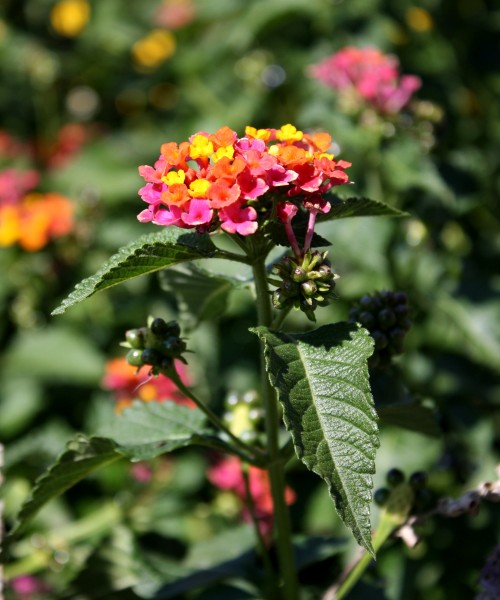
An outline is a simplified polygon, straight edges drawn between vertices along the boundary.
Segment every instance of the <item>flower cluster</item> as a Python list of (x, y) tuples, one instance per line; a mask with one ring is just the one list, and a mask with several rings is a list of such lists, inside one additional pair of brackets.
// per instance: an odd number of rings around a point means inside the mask
[[(156, 401), (161, 402), (168, 400), (194, 408), (194, 403), (182, 394), (170, 379), (161, 374), (156, 377), (151, 377), (146, 371), (138, 372), (137, 368), (129, 364), (126, 359), (122, 357), (108, 361), (102, 383), (102, 387), (112, 393), (116, 401), (115, 409), (118, 414), (125, 408), (131, 405), (134, 400), (140, 400), (144, 402)], [(177, 361), (175, 366), (177, 372), (184, 383), (189, 385), (189, 378), (183, 362)]]
[(417, 76), (411, 75), (400, 76), (398, 59), (392, 55), (388, 55), (375, 48), (360, 48), (348, 46), (344, 48), (310, 68), (310, 74), (326, 85), (349, 97), (353, 103), (358, 103), (371, 105), (378, 112), (385, 115), (398, 113), (403, 107), (407, 105), (413, 93), (421, 87), (421, 81)]
[[(248, 470), (248, 485), (255, 509), (255, 515), (259, 522), (259, 528), (264, 539), (269, 540), (271, 536), (274, 510), (268, 471), (252, 466)], [(246, 486), (239, 459), (233, 456), (224, 458), (211, 467), (208, 473), (208, 478), (213, 485), (221, 490), (233, 492), (242, 502), (242, 516), (245, 521), (251, 521), (251, 515), (248, 507)], [(288, 505), (295, 503), (296, 493), (287, 485), (285, 492), (285, 500)]]
[(138, 193), (149, 206), (138, 215), (139, 221), (184, 228), (195, 228), (198, 232), (213, 231), (220, 227), (226, 233), (247, 236), (255, 233), (261, 223), (275, 215), (287, 226), (300, 207), (312, 212), (328, 212), (329, 206), (322, 196), (334, 186), (350, 182), (344, 170), (352, 164), (342, 160), (336, 161), (330, 152), (331, 138), (326, 132), (307, 134), (288, 123), (279, 129), (257, 129), (246, 126), (245, 137), (239, 138), (236, 132), (225, 125), (214, 133), (199, 132), (180, 144), (172, 142), (163, 144), (160, 157), (153, 166), (141, 166), (138, 171), (147, 183)]
[(36, 193), (32, 191), (37, 185), (39, 177), (35, 170), (23, 171), (11, 168), (0, 171), (0, 247), (18, 244), (26, 251), (36, 251), (44, 247), (51, 239), (66, 235), (73, 230), (73, 205), (69, 199), (57, 193)]

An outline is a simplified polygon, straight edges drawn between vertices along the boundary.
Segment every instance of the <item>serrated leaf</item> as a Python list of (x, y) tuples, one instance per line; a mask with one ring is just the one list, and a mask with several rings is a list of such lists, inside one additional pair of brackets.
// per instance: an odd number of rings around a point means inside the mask
[(117, 446), (112, 440), (95, 437), (90, 439), (79, 433), (68, 443), (66, 449), (52, 466), (36, 481), (30, 497), (24, 503), (17, 517), (17, 524), (10, 533), (9, 537), (19, 534), (42, 507), (51, 499), (57, 497), (93, 471), (106, 465), (116, 461), (123, 456), (118, 452)]
[(18, 534), (43, 506), (51, 499), (63, 493), (95, 470), (124, 457), (136, 461), (152, 458), (196, 442), (203, 443), (203, 425), (206, 418), (201, 411), (167, 401), (163, 403), (144, 403), (138, 401), (128, 408), (107, 428), (103, 435), (88, 438), (84, 435), (78, 433), (67, 445), (66, 449), (57, 460), (36, 482), (31, 495), (21, 508), (18, 517), (18, 523), (10, 535)]
[(99, 432), (100, 436), (111, 438), (117, 445), (120, 453), (133, 461), (149, 459), (196, 442), (205, 432), (205, 416), (199, 409), (177, 404), (171, 401), (145, 403), (137, 400), (133, 405), (123, 410), (122, 414)]
[(264, 327), (252, 329), (265, 343), (266, 366), (271, 383), (277, 390), (283, 408), (285, 425), (291, 433), (297, 455), (307, 467), (325, 480), (340, 517), (352, 531), (358, 543), (374, 554), (371, 542), (370, 512), (372, 481), (371, 475), (375, 470), (375, 451), (379, 444), (376, 414), (369, 384), (367, 361), (373, 350), (373, 341), (368, 332), (358, 325), (344, 322), (321, 327), (314, 331), (302, 334), (291, 334), (271, 331)]
[(181, 229), (175, 228), (164, 228), (159, 232), (143, 236), (134, 242), (120, 249), (97, 273), (77, 284), (74, 290), (52, 313), (54, 315), (63, 313), (69, 307), (89, 297), (95, 293), (133, 278), (169, 267), (182, 262), (214, 256), (217, 250), (209, 238), (208, 234), (186, 233)]
[(193, 326), (201, 321), (208, 320), (213, 320), (223, 315), (227, 308), (229, 296), (232, 290), (245, 285), (245, 281), (240, 279), (210, 272), (193, 263), (179, 265), (164, 271), (160, 275), (160, 285), (162, 289), (174, 294), (177, 300), (181, 318), (193, 321)]
[(318, 222), (330, 221), (335, 219), (353, 217), (382, 216), (387, 216), (400, 217), (407, 216), (409, 214), (382, 202), (373, 200), (365, 197), (354, 197), (342, 199), (334, 195), (327, 196), (331, 206), (330, 211), (324, 215), (318, 215)]

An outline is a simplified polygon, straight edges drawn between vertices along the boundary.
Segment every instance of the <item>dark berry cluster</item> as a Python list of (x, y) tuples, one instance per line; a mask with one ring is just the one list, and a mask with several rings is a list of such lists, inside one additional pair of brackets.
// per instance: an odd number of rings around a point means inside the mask
[(404, 473), (400, 469), (394, 468), (387, 471), (386, 478), (387, 487), (383, 487), (376, 490), (374, 494), (374, 500), (376, 504), (383, 507), (389, 503), (394, 489), (404, 484), (408, 485), (412, 493), (413, 500), (408, 514), (418, 514), (429, 510), (432, 506), (434, 501), (433, 495), (427, 486), (428, 477), (426, 472), (422, 471), (417, 471), (411, 474), (407, 481)]
[(288, 256), (283, 257), (274, 267), (274, 272), (278, 274), (281, 281), (270, 281), (279, 287), (274, 292), (272, 298), (273, 306), (278, 309), (288, 309), (293, 308), (302, 310), (311, 321), (315, 321), (314, 312), (317, 306), (327, 306), (334, 295), (335, 282), (337, 275), (333, 272), (331, 264), (327, 258), (327, 252), (307, 251), (301, 260)]
[(226, 425), (234, 435), (245, 442), (256, 443), (263, 423), (264, 414), (258, 394), (254, 391), (249, 391), (241, 396), (235, 393), (229, 394), (225, 401), (223, 418)]
[(172, 367), (174, 358), (186, 362), (182, 355), (186, 350), (186, 344), (180, 337), (180, 327), (176, 321), (166, 322), (161, 318), (150, 319), (148, 326), (126, 331), (126, 341), (125, 346), (131, 348), (126, 356), (128, 363), (139, 368), (145, 365), (152, 366), (151, 372), (155, 375)]
[(409, 317), (410, 313), (407, 296), (404, 292), (378, 291), (370, 295), (363, 296), (356, 305), (352, 307), (349, 313), (349, 321), (354, 322), (359, 322), (369, 331), (375, 342), (375, 351), (369, 361), (370, 367), (384, 367), (388, 366), (393, 356), (403, 352), (403, 344), (405, 336), (411, 325)]

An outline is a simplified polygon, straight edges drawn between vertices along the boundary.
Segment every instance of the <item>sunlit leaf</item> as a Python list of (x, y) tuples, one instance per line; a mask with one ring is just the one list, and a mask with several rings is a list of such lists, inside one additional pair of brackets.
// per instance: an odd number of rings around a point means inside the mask
[(377, 419), (369, 386), (367, 360), (372, 352), (373, 342), (367, 331), (355, 324), (337, 323), (303, 334), (291, 334), (271, 331), (263, 327), (253, 329), (265, 343), (266, 362), (271, 384), (277, 389), (284, 412), (285, 423), (292, 436), (296, 452), (305, 465), (324, 479), (340, 516), (353, 533), (358, 542), (373, 553), (371, 542), (370, 512), (372, 481), (371, 475), (375, 469), (375, 453), (378, 443)]
[(121, 249), (105, 263), (97, 273), (77, 284), (74, 290), (52, 313), (54, 315), (63, 313), (69, 307), (89, 297), (99, 291), (139, 276), (155, 272), (182, 262), (214, 256), (217, 250), (207, 235), (200, 235), (196, 233), (185, 233), (182, 229), (174, 228), (163, 228), (160, 232), (146, 235)]

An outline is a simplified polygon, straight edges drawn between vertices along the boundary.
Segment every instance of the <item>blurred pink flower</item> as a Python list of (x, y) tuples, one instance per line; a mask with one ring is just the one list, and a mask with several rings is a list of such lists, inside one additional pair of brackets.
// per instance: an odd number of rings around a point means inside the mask
[(30, 575), (22, 575), (17, 577), (16, 577), (9, 582), (10, 587), (15, 592), (17, 600), (30, 600), (42, 594), (47, 594), (50, 590), (48, 585), (37, 577)]
[(391, 114), (399, 112), (409, 101), (412, 95), (421, 85), (420, 79), (413, 75), (399, 75), (399, 62), (396, 56), (385, 54), (376, 48), (360, 48), (349, 46), (344, 48), (310, 68), (311, 75), (326, 85), (342, 93), (355, 94), (382, 114)]
[[(269, 476), (266, 470), (251, 466), (249, 470), (249, 487), (255, 508), (256, 516), (259, 521), (259, 527), (264, 539), (269, 540), (272, 532), (273, 516), (274, 511)], [(241, 468), (241, 463), (237, 457), (225, 457), (209, 469), (208, 476), (210, 482), (219, 489), (233, 492), (244, 504), (246, 501), (246, 491), (244, 478)], [(285, 491), (285, 498), (287, 505), (294, 504), (296, 497), (295, 493), (288, 485)], [(242, 512), (242, 516), (245, 521), (251, 521), (251, 514), (249, 508), (245, 506)]]

